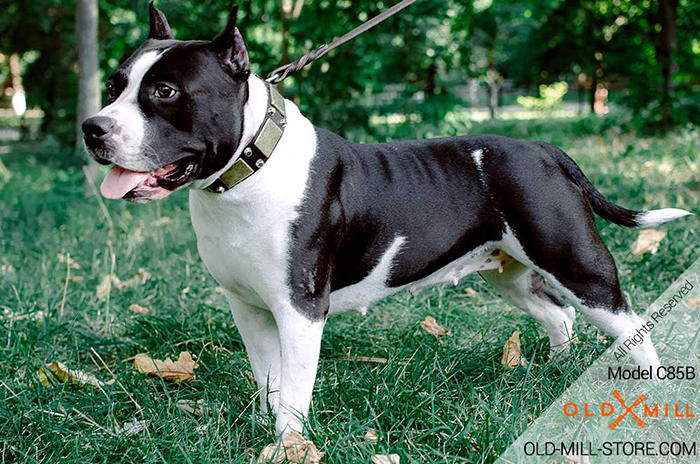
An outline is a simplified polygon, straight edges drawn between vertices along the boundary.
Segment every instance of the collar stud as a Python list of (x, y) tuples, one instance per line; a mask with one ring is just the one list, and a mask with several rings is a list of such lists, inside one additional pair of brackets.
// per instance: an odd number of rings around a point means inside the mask
[(243, 150), (241, 156), (209, 186), (204, 190), (214, 193), (220, 194), (229, 190), (252, 175), (264, 166), (267, 160), (272, 154), (283, 135), (287, 124), (284, 98), (280, 95), (276, 88), (266, 83), (268, 99), (266, 116), (257, 132)]

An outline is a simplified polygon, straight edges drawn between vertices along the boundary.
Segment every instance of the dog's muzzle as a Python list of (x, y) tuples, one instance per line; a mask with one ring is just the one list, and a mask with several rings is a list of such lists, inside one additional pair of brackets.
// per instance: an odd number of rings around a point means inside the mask
[(94, 159), (101, 164), (107, 165), (112, 162), (111, 158), (106, 157), (108, 151), (99, 149), (104, 148), (105, 143), (114, 132), (116, 125), (116, 121), (112, 118), (104, 116), (94, 116), (85, 120), (82, 124), (83, 137), (86, 145)]

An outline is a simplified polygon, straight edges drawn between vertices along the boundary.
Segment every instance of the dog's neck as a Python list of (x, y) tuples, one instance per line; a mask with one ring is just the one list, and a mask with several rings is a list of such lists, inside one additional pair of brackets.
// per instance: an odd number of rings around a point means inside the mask
[(206, 178), (196, 180), (189, 186), (194, 189), (204, 189), (210, 185), (232, 166), (235, 161), (241, 156), (243, 150), (252, 140), (265, 120), (268, 104), (268, 94), (267, 85), (262, 79), (252, 73), (247, 81), (249, 93), (248, 100), (245, 105), (243, 111), (243, 133), (239, 144), (225, 167)]

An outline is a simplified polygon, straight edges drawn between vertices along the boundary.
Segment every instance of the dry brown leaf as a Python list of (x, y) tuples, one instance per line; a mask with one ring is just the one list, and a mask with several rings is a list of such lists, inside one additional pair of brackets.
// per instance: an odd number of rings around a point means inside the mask
[(344, 355), (342, 356), (333, 357), (332, 359), (351, 361), (365, 362), (376, 363), (384, 364), (388, 362), (388, 358), (378, 357), (358, 356)]
[(195, 379), (194, 370), (199, 366), (192, 358), (189, 352), (181, 352), (177, 361), (173, 362), (170, 357), (163, 361), (150, 358), (147, 354), (141, 353), (137, 355), (134, 360), (134, 366), (140, 372), (152, 376), (161, 377), (175, 382), (193, 380)]
[(69, 254), (65, 254), (59, 253), (57, 256), (59, 263), (66, 264), (72, 269), (80, 269), (80, 265), (74, 260), (71, 258)]
[(312, 442), (305, 439), (297, 432), (292, 432), (280, 443), (270, 444), (264, 448), (258, 459), (257, 463), (273, 463), (277, 464), (287, 462), (294, 464), (319, 464), (324, 454), (318, 450)]
[(369, 429), (368, 429), (364, 436), (365, 439), (369, 441), (374, 442), (378, 441), (378, 436), (375, 429), (371, 428)]
[(37, 376), (41, 384), (45, 386), (49, 386), (56, 382), (63, 383), (70, 382), (73, 384), (81, 386), (90, 385), (97, 387), (114, 384), (114, 380), (104, 382), (97, 379), (94, 375), (78, 370), (69, 370), (65, 364), (59, 362), (55, 362), (38, 369)]
[(79, 282), (83, 281), (83, 277), (81, 276), (76, 276), (72, 275), (70, 276), (69, 276), (68, 280), (74, 282)]
[(112, 286), (119, 290), (130, 288), (143, 283), (150, 278), (151, 274), (141, 267), (134, 276), (126, 281), (121, 281), (116, 275), (105, 275), (96, 289), (96, 297), (101, 300), (106, 298), (109, 293)]
[(105, 275), (100, 283), (96, 288), (96, 296), (100, 301), (106, 298), (110, 291), (113, 281), (118, 281), (119, 279), (115, 276)]
[(155, 227), (156, 227), (169, 224), (171, 222), (171, 218), (169, 217), (164, 216), (157, 219), (150, 224)]
[(143, 432), (147, 429), (148, 422), (145, 420), (138, 420), (134, 419), (133, 421), (124, 423), (123, 427), (117, 431), (117, 435), (125, 435), (127, 436), (132, 435), (139, 434)]
[(466, 291), (467, 296), (472, 297), (472, 298), (478, 296), (478, 292), (476, 291), (472, 288), (467, 288)]
[(4, 263), (0, 265), (0, 274), (6, 275), (13, 274), (16, 272), (14, 267), (10, 264), (8, 263)]
[(564, 453), (563, 456), (565, 458), (566, 462), (574, 464), (589, 464), (590, 462), (589, 457), (585, 455), (583, 456), (568, 454)]
[(634, 244), (632, 248), (632, 253), (637, 256), (639, 256), (649, 252), (653, 254), (657, 253), (660, 245), (660, 243), (667, 234), (667, 231), (661, 230), (648, 229), (640, 231), (637, 241)]
[(400, 456), (397, 454), (392, 454), (388, 455), (375, 455), (371, 457), (371, 464), (400, 464)]
[(696, 297), (687, 300), (687, 305), (692, 308), (700, 308), (700, 297)]
[(17, 313), (6, 306), (3, 310), (3, 316), (9, 319), (16, 321), (25, 320), (36, 321), (41, 322), (45, 317), (45, 311), (39, 311), (32, 313)]
[(192, 400), (180, 399), (176, 404), (178, 408), (195, 416), (199, 417), (206, 413), (210, 412), (210, 410), (204, 403), (203, 399), (196, 400)]
[(421, 322), (421, 325), (424, 330), (430, 334), (436, 337), (440, 337), (450, 335), (450, 332), (445, 328), (439, 325), (436, 321), (432, 316), (427, 316), (425, 320)]
[(132, 304), (129, 306), (129, 310), (136, 313), (143, 314), (147, 314), (151, 311), (149, 309), (143, 306), (136, 304)]
[(519, 329), (516, 329), (510, 338), (506, 342), (503, 349), (502, 366), (508, 368), (516, 367), (519, 365), (526, 365), (525, 359), (521, 359), (521, 352), (520, 333)]
[(134, 276), (126, 281), (120, 281), (115, 277), (114, 284), (116, 288), (120, 289), (130, 288), (139, 284), (143, 283), (150, 278), (151, 274), (144, 269), (145, 268), (140, 268)]

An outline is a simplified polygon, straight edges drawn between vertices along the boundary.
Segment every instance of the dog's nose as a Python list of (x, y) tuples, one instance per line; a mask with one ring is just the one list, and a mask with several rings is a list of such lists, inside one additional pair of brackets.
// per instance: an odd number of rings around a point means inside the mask
[(115, 120), (112, 118), (104, 116), (94, 116), (87, 119), (82, 123), (82, 129), (86, 143), (90, 146), (94, 146), (100, 144), (102, 140), (112, 133), (115, 125)]

